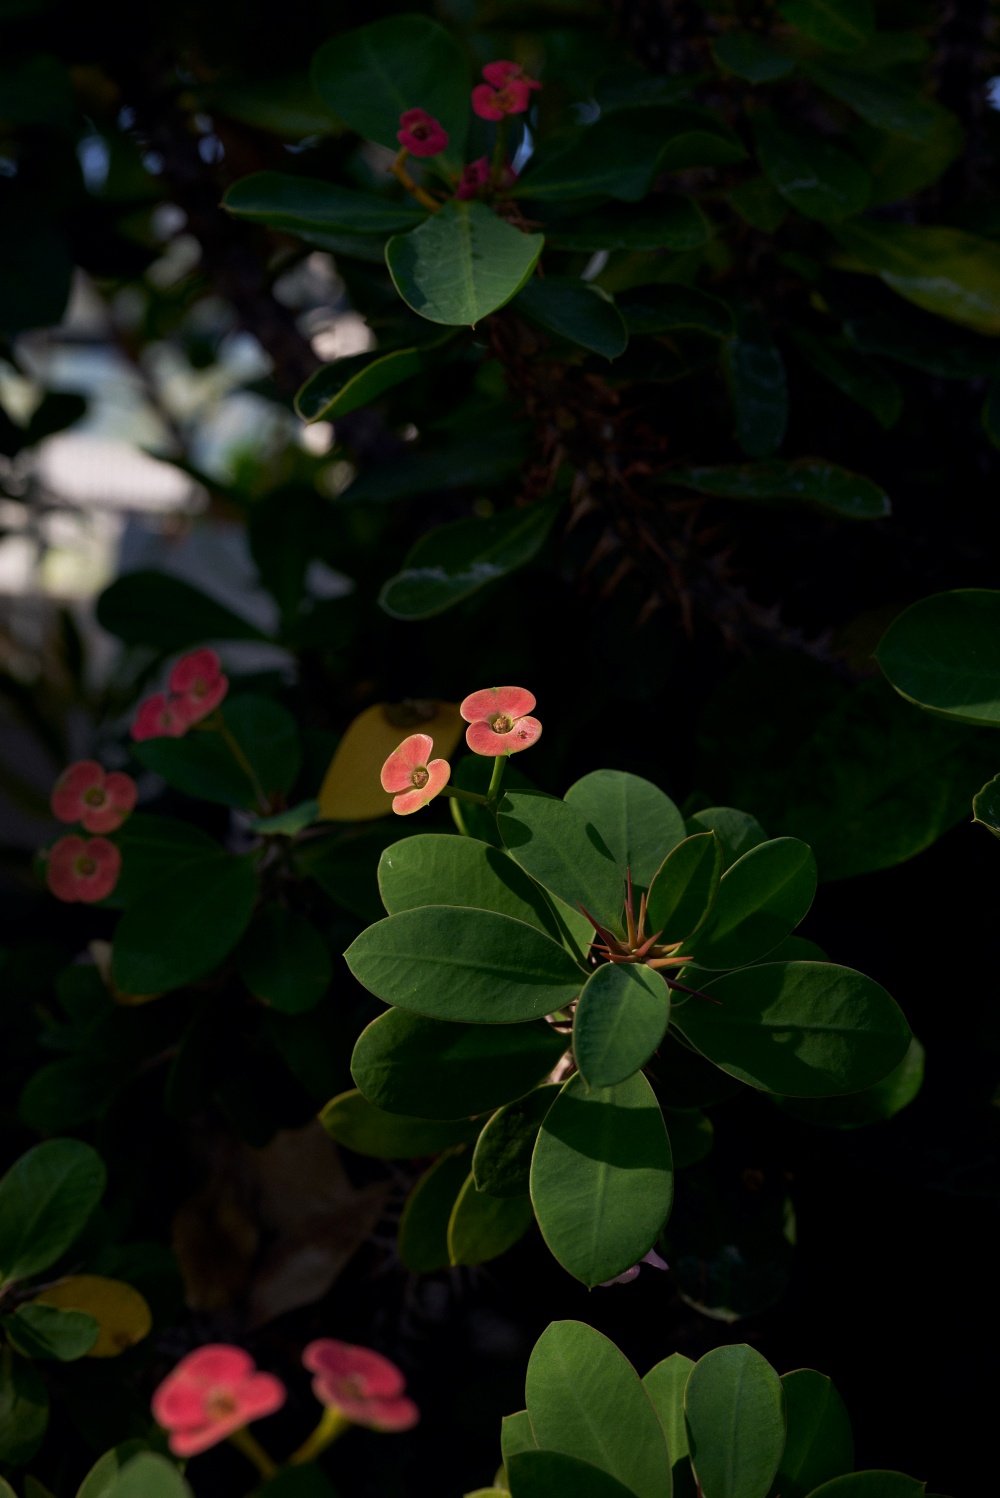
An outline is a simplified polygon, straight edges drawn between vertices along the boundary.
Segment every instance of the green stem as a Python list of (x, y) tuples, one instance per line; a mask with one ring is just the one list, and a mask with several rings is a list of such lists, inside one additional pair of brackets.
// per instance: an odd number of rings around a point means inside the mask
[(496, 758), (486, 799), (492, 808), (500, 800), (500, 791), (504, 773), (509, 758), (506, 754)]
[(489, 805), (489, 799), (477, 793), (467, 791), (447, 784), (439, 794), (459, 800), (470, 801), (485, 806)]
[(228, 1439), (252, 1463), (263, 1478), (268, 1479), (276, 1475), (279, 1468), (245, 1425), (232, 1433)]
[(215, 728), (226, 743), (234, 757), (250, 781), (260, 809), (264, 814), (270, 809), (266, 795), (250, 761), (232, 732), (225, 723), (221, 711), (217, 711), (209, 721), (209, 726)]
[(352, 1422), (335, 1408), (327, 1407), (316, 1427), (307, 1439), (288, 1459), (288, 1465), (299, 1465), (312, 1461), (324, 1450), (350, 1428)]

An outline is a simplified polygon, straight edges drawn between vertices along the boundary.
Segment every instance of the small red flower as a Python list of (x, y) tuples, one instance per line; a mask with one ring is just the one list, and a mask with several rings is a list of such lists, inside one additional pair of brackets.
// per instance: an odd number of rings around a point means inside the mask
[(433, 740), (430, 735), (417, 733), (406, 738), (388, 758), (382, 768), (380, 779), (383, 789), (394, 795), (392, 811), (403, 815), (415, 812), (430, 802), (447, 784), (450, 774), (450, 764), (444, 759), (429, 759), (433, 749)]
[(308, 1345), (303, 1354), (303, 1365), (314, 1374), (313, 1390), (320, 1403), (336, 1410), (353, 1423), (384, 1431), (402, 1431), (413, 1427), (420, 1420), (417, 1406), (404, 1394), (405, 1380), (401, 1371), (389, 1360), (372, 1350), (330, 1339), (320, 1339)]
[(531, 92), (542, 87), (540, 82), (527, 76), (519, 64), (509, 61), (498, 61), (485, 65), (482, 71), (485, 83), (476, 86), (472, 91), (472, 107), (476, 115), (486, 120), (499, 121), (507, 115), (524, 112), (529, 108)]
[(120, 850), (105, 837), (83, 838), (75, 834), (60, 839), (54, 844), (48, 855), (46, 879), (50, 891), (59, 899), (65, 902), (93, 903), (101, 900), (111, 893), (118, 879), (122, 862)]
[(535, 697), (528, 690), (517, 687), (506, 686), (479, 690), (467, 696), (460, 705), (460, 714), (470, 725), (466, 733), (467, 746), (477, 754), (494, 757), (516, 753), (532, 746), (541, 735), (542, 725), (536, 718), (529, 716), (536, 703)]
[(168, 683), (173, 708), (187, 728), (208, 716), (221, 702), (228, 692), (229, 682), (227, 677), (222, 673), (219, 658), (213, 650), (204, 648), (184, 656), (173, 668)]
[(161, 692), (152, 696), (141, 703), (131, 727), (131, 738), (137, 742), (159, 737), (181, 737), (186, 731), (188, 724), (179, 711), (174, 699), (168, 700), (167, 695)]
[[(455, 195), (457, 199), (464, 200), (479, 197), (489, 185), (491, 170), (489, 159), (485, 156), (464, 167)], [(510, 190), (517, 181), (517, 176), (510, 164), (506, 163), (500, 171), (497, 186), (504, 191)]]
[(440, 153), (447, 147), (449, 140), (448, 134), (440, 123), (423, 109), (415, 108), (402, 113), (400, 117), (401, 128), (397, 133), (397, 138), (405, 150), (415, 157), (432, 157)]
[(86, 760), (73, 763), (60, 776), (51, 794), (50, 803), (54, 816), (66, 823), (80, 822), (89, 833), (104, 833), (116, 830), (134, 808), (138, 790), (131, 777), (119, 771), (106, 774), (99, 762)]
[(241, 1348), (222, 1344), (208, 1344), (186, 1355), (154, 1392), (151, 1405), (155, 1420), (169, 1433), (169, 1447), (176, 1456), (190, 1457), (210, 1448), (250, 1422), (273, 1413), (285, 1403), (286, 1391), (279, 1378), (257, 1370), (253, 1358)]

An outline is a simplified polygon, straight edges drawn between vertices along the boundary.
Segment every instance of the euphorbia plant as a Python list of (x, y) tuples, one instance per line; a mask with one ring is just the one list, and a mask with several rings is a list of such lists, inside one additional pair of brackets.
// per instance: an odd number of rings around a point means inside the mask
[(393, 1115), (405, 1115), (415, 1140), (431, 1137), (447, 1150), (417, 1185), (401, 1222), (401, 1253), (413, 1268), (429, 1267), (427, 1243), (437, 1238), (453, 1263), (475, 1262), (503, 1251), (536, 1219), (549, 1248), (567, 1270), (591, 1287), (627, 1272), (654, 1247), (669, 1216), (673, 1194), (672, 1107), (691, 1108), (707, 1068), (782, 1099), (815, 1100), (874, 1090), (904, 1062), (912, 1038), (900, 1009), (878, 982), (828, 960), (817, 946), (793, 934), (814, 900), (817, 870), (809, 847), (795, 838), (769, 839), (753, 818), (732, 808), (709, 808), (687, 819), (656, 785), (632, 774), (601, 768), (578, 780), (561, 799), (534, 789), (503, 789), (504, 749), (535, 700), (520, 688), (473, 692), (462, 704), (471, 748), (495, 760), (489, 794), (476, 796), (479, 835), (417, 834), (385, 849), (378, 874), (387, 917), (364, 931), (344, 954), (351, 970), (390, 1007), (359, 1037), (351, 1068), (360, 1093), (333, 1100), (325, 1119), (332, 1133), (364, 1149), (366, 1133), (383, 1143)]

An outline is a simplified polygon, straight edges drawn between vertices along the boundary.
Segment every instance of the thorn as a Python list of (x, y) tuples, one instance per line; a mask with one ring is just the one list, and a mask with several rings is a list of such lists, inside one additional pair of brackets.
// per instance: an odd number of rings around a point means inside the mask
[(658, 932), (645, 939), (640, 947), (636, 948), (635, 953), (636, 957), (645, 957), (648, 952), (653, 948), (662, 932)]
[(706, 994), (696, 989), (690, 988), (674, 979), (664, 976), (664, 980), (669, 987), (681, 990), (689, 994), (703, 999), (722, 1008), (722, 1001)]
[(617, 941), (611, 933), (597, 921), (582, 904), (578, 902), (578, 906), (585, 917), (591, 924), (609, 949), (618, 947)]

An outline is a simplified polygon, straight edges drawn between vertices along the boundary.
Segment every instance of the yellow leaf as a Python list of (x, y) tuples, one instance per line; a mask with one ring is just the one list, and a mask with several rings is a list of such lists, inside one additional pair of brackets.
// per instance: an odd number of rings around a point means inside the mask
[(122, 1281), (95, 1275), (84, 1274), (69, 1277), (47, 1288), (34, 1298), (37, 1302), (63, 1309), (85, 1312), (97, 1320), (100, 1328), (98, 1338), (87, 1356), (104, 1358), (117, 1356), (147, 1336), (152, 1326), (152, 1317), (145, 1298), (132, 1286)]
[(426, 733), (434, 739), (434, 758), (449, 758), (459, 741), (465, 726), (456, 704), (432, 701), (416, 701), (399, 704), (376, 704), (363, 711), (347, 728), (329, 766), (319, 793), (320, 814), (324, 819), (339, 821), (363, 821), (383, 816), (391, 810), (392, 797), (382, 790), (379, 776), (384, 762), (405, 738), (415, 733)]

